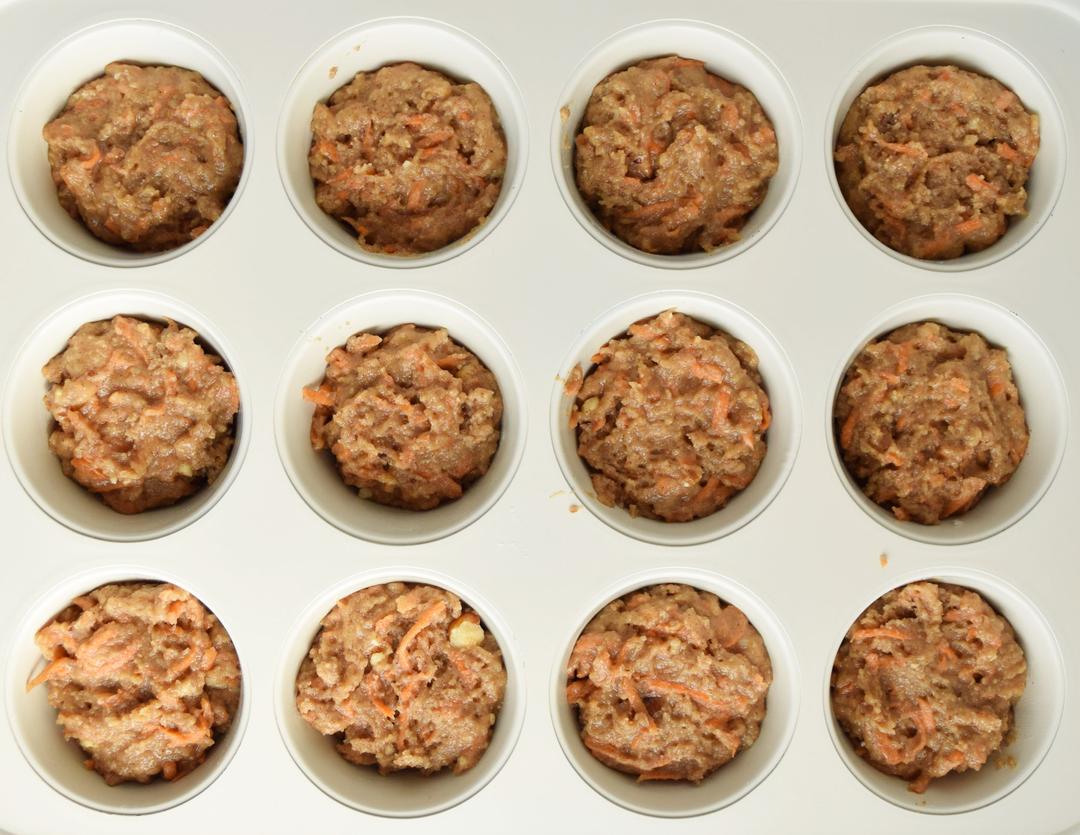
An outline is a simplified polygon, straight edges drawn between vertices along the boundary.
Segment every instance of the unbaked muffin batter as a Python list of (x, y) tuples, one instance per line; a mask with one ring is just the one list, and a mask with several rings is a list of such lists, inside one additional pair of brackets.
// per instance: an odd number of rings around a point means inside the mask
[(59, 458), (65, 474), (103, 499), (108, 506), (122, 513), (136, 513), (173, 504), (214, 481), (226, 465), (233, 442), (234, 421), (239, 409), (239, 393), (235, 377), (223, 367), (220, 358), (204, 351), (194, 331), (170, 321), (163, 325), (120, 315), (111, 320), (86, 323), (70, 338), (67, 346), (42, 369), (50, 387), (43, 401), (55, 420), (48, 446)]
[(489, 744), (504, 695), (507, 678), (498, 644), (477, 615), (450, 592), (432, 586), (395, 582), (360, 590), (339, 601), (322, 621), (321, 628), (298, 672), (296, 705), (302, 717), (322, 734), (335, 736), (340, 755), (356, 765), (375, 765), (383, 773), (409, 769), (427, 775), (449, 768), (457, 775), (475, 766)]
[(86, 766), (100, 773), (110, 786), (129, 780), (145, 784), (158, 776), (175, 781), (203, 763), (207, 751), (228, 731), (240, 704), (241, 676), (238, 658), (228, 633), (199, 600), (172, 584), (139, 583), (108, 584), (79, 597), (38, 631), (35, 640), (48, 665), (26, 685), (28, 691), (45, 682), (50, 704), (58, 710), (57, 720), (67, 739), (76, 741), (87, 755)]
[(410, 62), (359, 73), (325, 102), (316, 105), (312, 119), (312, 143), (308, 160), (318, 206), (326, 213), (348, 225), (363, 248), (388, 254), (413, 255), (437, 250), (467, 235), (484, 222), (500, 195), (507, 159), (507, 146), (496, 109), (487, 93), (476, 83), (456, 83), (442, 74)]
[(1040, 145), (1038, 117), (1027, 110), (1016, 94), (996, 80), (952, 66), (919, 66), (902, 70), (863, 91), (850, 108), (841, 127), (835, 150), (836, 170), (841, 191), (855, 216), (873, 235), (890, 248), (920, 259), (949, 259), (989, 247), (1005, 233), (1010, 219), (1026, 214), (1027, 193), (1025, 186)]
[(864, 347), (847, 371), (834, 410), (840, 450), (846, 467), (870, 499), (892, 511), (897, 518), (931, 525), (972, 508), (991, 486), (1004, 485), (1018, 467), (1027, 450), (1029, 435), (1023, 410), (1005, 350), (989, 346), (980, 334), (953, 331), (933, 321), (906, 325)]
[(93, 235), (109, 243), (144, 252), (171, 250), (196, 238), (220, 217), (238, 185), (243, 161), (243, 147), (235, 114), (228, 100), (195, 71), (176, 67), (144, 66), (118, 62), (107, 65), (103, 76), (88, 82), (72, 93), (61, 113), (44, 127), (43, 133), (60, 203), (71, 216), (82, 221)]
[(704, 62), (671, 56), (647, 60), (606, 77), (593, 89), (576, 142), (575, 165), (577, 185), (586, 203), (604, 226), (629, 245), (649, 253), (676, 254), (711, 250), (735, 242), (748, 216), (764, 200), (769, 181), (778, 169), (778, 147), (772, 125), (752, 92), (706, 71)]
[(345, 483), (357, 487), (362, 498), (411, 510), (427, 510), (460, 497), (468, 486), (486, 473), (499, 445), (502, 401), (494, 376), (473, 353), (452, 340), (445, 329), (432, 330), (409, 324), (399, 326), (382, 335), (358, 333), (328, 354), (326, 374), (320, 386), (305, 388), (302, 396), (316, 405), (311, 424), (312, 449), (332, 452)]
[(765, 434), (771, 421), (768, 397), (764, 389), (755, 353), (748, 345), (676, 311), (669, 311), (630, 326), (626, 335), (611, 340), (593, 356), (594, 367), (585, 374), (577, 367), (566, 388), (574, 398), (570, 421), (577, 430), (579, 454), (589, 468), (596, 496), (603, 505), (624, 507), (629, 513), (670, 522), (688, 521), (713, 514), (753, 480), (766, 453)]
[(910, 790), (922, 793), (931, 781), (952, 772), (979, 770), (1005, 741), (1013, 725), (1013, 709), (1025, 690), (1027, 668), (1023, 652), (1008, 622), (973, 591), (952, 585), (926, 581), (913, 583), (885, 594), (865, 611), (847, 633), (834, 662), (831, 695), (833, 713), (861, 757), (880, 771), (910, 780)]
[(682, 780), (699, 782), (756, 741), (766, 712), (766, 695), (772, 680), (772, 666), (762, 638), (739, 609), (721, 602), (715, 595), (685, 585), (667, 584), (642, 588), (608, 604), (593, 619), (576, 642), (568, 664), (567, 700), (576, 711), (584, 744), (597, 759), (614, 769), (637, 776), (638, 780)]

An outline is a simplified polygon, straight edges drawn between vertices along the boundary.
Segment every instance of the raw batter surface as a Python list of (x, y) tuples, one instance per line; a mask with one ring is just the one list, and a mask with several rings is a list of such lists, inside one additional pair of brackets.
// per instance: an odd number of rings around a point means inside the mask
[(679, 583), (645, 587), (609, 603), (593, 619), (576, 642), (568, 664), (567, 700), (576, 711), (584, 744), (597, 759), (614, 769), (637, 776), (638, 780), (681, 780), (699, 782), (753, 744), (766, 714), (766, 695), (772, 680), (771, 663), (762, 638), (739, 609), (721, 602), (715, 595)]

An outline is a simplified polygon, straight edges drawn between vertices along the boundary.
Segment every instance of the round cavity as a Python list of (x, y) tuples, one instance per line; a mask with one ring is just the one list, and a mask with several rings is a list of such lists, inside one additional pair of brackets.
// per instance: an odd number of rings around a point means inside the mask
[[(555, 178), (566, 205), (584, 229), (607, 248), (635, 262), (653, 267), (692, 268), (718, 264), (750, 248), (768, 232), (786, 209), (795, 187), (801, 166), (801, 120), (792, 92), (779, 70), (765, 54), (741, 36), (717, 26), (694, 20), (658, 20), (634, 25), (607, 38), (583, 59), (562, 91), (551, 128), (550, 151)], [(709, 72), (747, 88), (756, 96), (775, 130), (779, 152), (779, 169), (769, 183), (766, 199), (748, 218), (737, 242), (708, 252), (674, 255), (650, 254), (629, 245), (604, 228), (583, 199), (577, 187), (574, 168), (574, 142), (594, 87), (609, 75), (647, 59), (671, 55), (704, 61)]]
[[(350, 577), (324, 592), (305, 609), (291, 629), (276, 672), (273, 697), (277, 723), (284, 743), (295, 763), (320, 790), (346, 806), (371, 814), (397, 818), (418, 817), (441, 812), (467, 800), (487, 785), (503, 767), (516, 745), (524, 720), (526, 696), (524, 669), (511, 632), (499, 613), (478, 593), (451, 578), (437, 572), (411, 567), (388, 567)], [(474, 767), (458, 776), (445, 771), (427, 777), (404, 771), (382, 776), (375, 767), (357, 766), (347, 761), (336, 751), (334, 737), (322, 735), (303, 719), (296, 708), (296, 676), (320, 628), (320, 622), (337, 601), (358, 590), (393, 581), (421, 583), (451, 591), (478, 613), (485, 627), (492, 633), (500, 647), (507, 676), (505, 695), (488, 748)]]
[[(856, 229), (880, 250), (909, 265), (934, 270), (956, 272), (987, 266), (1015, 252), (1030, 240), (1051, 214), (1065, 179), (1067, 148), (1063, 117), (1057, 101), (1041, 74), (1027, 59), (1007, 44), (985, 33), (959, 26), (927, 26), (904, 31), (881, 42), (862, 58), (840, 87), (826, 119), (825, 158), (829, 181), (839, 205)], [(1026, 187), (1028, 192), (1027, 215), (1011, 220), (1004, 236), (988, 248), (950, 260), (936, 261), (915, 258), (889, 248), (875, 238), (853, 214), (840, 190), (836, 175), (833, 153), (841, 125), (855, 99), (869, 86), (902, 69), (921, 64), (950, 64), (996, 79), (1016, 93), (1029, 111), (1038, 115), (1040, 123), (1040, 147)]]
[[(791, 741), (799, 710), (799, 672), (794, 648), (781, 622), (764, 601), (732, 579), (695, 568), (652, 569), (622, 579), (598, 595), (567, 636), (553, 666), (550, 687), (550, 709), (555, 733), (568, 761), (587, 784), (610, 801), (633, 812), (665, 818), (689, 817), (716, 811), (739, 800), (761, 783), (779, 763)], [(739, 607), (763, 638), (773, 669), (773, 681), (767, 694), (766, 711), (758, 739), (698, 785), (685, 782), (648, 781), (640, 783), (632, 776), (615, 770), (596, 759), (582, 743), (577, 716), (566, 700), (567, 664), (576, 641), (593, 617), (612, 600), (641, 588), (660, 583), (682, 583), (717, 595), (723, 602)]]
[[(509, 211), (523, 183), (528, 153), (528, 122), (521, 94), (513, 77), (496, 55), (474, 37), (443, 22), (416, 17), (390, 17), (370, 21), (342, 32), (319, 47), (298, 72), (285, 97), (277, 135), (278, 168), (286, 193), (299, 216), (320, 239), (341, 253), (371, 265), (387, 267), (421, 267), (443, 262), (469, 250), (490, 234)], [(397, 256), (367, 251), (358, 244), (355, 234), (317, 205), (307, 157), (312, 143), (311, 121), (314, 107), (350, 81), (358, 73), (409, 60), (456, 80), (477, 82), (495, 104), (507, 144), (507, 162), (501, 193), (486, 220), (474, 231), (440, 249), (423, 255)]]
[[(238, 76), (226, 59), (211, 45), (193, 33), (169, 23), (144, 19), (123, 19), (99, 23), (76, 32), (53, 47), (30, 72), (18, 94), (9, 131), (8, 160), (12, 185), (25, 212), (39, 230), (59, 247), (80, 258), (107, 266), (122, 267), (155, 265), (189, 251), (219, 230), (239, 201), (253, 165), (253, 136), (248, 130), (248, 108)], [(243, 167), (239, 184), (220, 218), (195, 240), (175, 249), (157, 253), (139, 253), (112, 245), (94, 237), (80, 221), (71, 217), (60, 205), (51, 173), (42, 129), (61, 111), (71, 93), (83, 84), (102, 75), (106, 64), (121, 60), (147, 65), (174, 66), (197, 71), (232, 103), (244, 145)]]
[[(786, 353), (769, 331), (745, 310), (721, 298), (693, 291), (659, 291), (635, 297), (601, 315), (581, 333), (561, 367), (551, 398), (550, 427), (555, 455), (565, 478), (580, 501), (605, 524), (635, 539), (662, 545), (692, 545), (714, 540), (736, 531), (761, 513), (776, 496), (788, 478), (799, 448), (801, 429), (801, 407), (797, 380)], [(624, 334), (630, 325), (671, 308), (731, 335), (749, 345), (759, 357), (759, 368), (769, 400), (773, 419), (766, 435), (767, 453), (751, 484), (731, 498), (728, 504), (711, 515), (688, 522), (668, 522), (632, 516), (623, 508), (605, 506), (597, 499), (588, 468), (577, 452), (577, 434), (568, 421), (574, 398), (568, 396), (563, 385), (576, 365), (587, 374), (592, 365), (591, 357), (610, 340)]]
[[(106, 584), (132, 581), (169, 582), (191, 593), (215, 614), (228, 632), (232, 622), (216, 604), (217, 598), (183, 579), (138, 565), (109, 565), (83, 571), (67, 578), (40, 597), (20, 621), (6, 655), (8, 660), (4, 683), (7, 715), (14, 738), (29, 764), (52, 788), (76, 803), (102, 812), (137, 815), (163, 811), (190, 800), (216, 780), (229, 764), (241, 744), (248, 718), (248, 687), (242, 683), (240, 704), (229, 731), (208, 750), (205, 762), (174, 783), (159, 779), (147, 784), (125, 783), (110, 787), (100, 775), (82, 765), (87, 756), (75, 742), (65, 740), (61, 728), (56, 724), (57, 710), (48, 704), (46, 687), (40, 686), (27, 693), (26, 685), (46, 664), (34, 642), (35, 632), (79, 596)], [(244, 671), (244, 655), (234, 633), (230, 632)]]
[[(249, 442), (252, 408), (233, 352), (216, 327), (194, 309), (180, 301), (155, 292), (122, 289), (99, 292), (70, 301), (35, 327), (20, 349), (11, 367), (3, 397), (2, 427), (7, 454), (17, 478), (33, 501), (56, 521), (77, 532), (109, 541), (128, 542), (158, 538), (182, 529), (209, 511), (230, 487), (240, 470)], [(59, 460), (47, 446), (53, 419), (41, 401), (50, 386), (40, 372), (47, 362), (65, 348), (70, 337), (85, 323), (109, 319), (119, 314), (152, 321), (172, 320), (197, 332), (206, 351), (218, 355), (238, 381), (241, 407), (233, 423), (234, 444), (226, 466), (214, 482), (174, 505), (129, 515), (114, 511), (98, 497), (64, 474)]]
[[(1018, 315), (992, 302), (962, 294), (941, 294), (918, 297), (899, 303), (878, 316), (835, 371), (826, 407), (826, 439), (835, 470), (851, 497), (868, 514), (893, 533), (921, 542), (940, 545), (968, 544), (990, 537), (1015, 524), (1034, 508), (1053, 482), (1064, 456), (1069, 426), (1069, 407), (1066, 387), (1061, 371), (1043, 341)], [(932, 320), (954, 330), (979, 332), (991, 345), (1006, 349), (1031, 435), (1027, 453), (1008, 483), (990, 489), (971, 510), (933, 526), (902, 521), (867, 497), (845, 467), (837, 441), (832, 409), (848, 368), (865, 345), (906, 324)]]
[[(507, 346), (489, 324), (465, 306), (437, 294), (414, 290), (384, 290), (358, 296), (335, 307), (310, 326), (295, 345), (286, 363), (275, 404), (275, 435), (280, 459), (293, 485), (306, 503), (329, 523), (352, 536), (386, 544), (416, 544), (445, 537), (473, 523), (491, 508), (508, 486), (519, 465), (524, 448), (527, 426), (524, 391), (519, 370)], [(500, 444), (487, 473), (467, 488), (461, 498), (427, 511), (409, 511), (358, 498), (357, 490), (344, 483), (330, 454), (316, 451), (311, 447), (310, 430), (313, 406), (300, 395), (305, 386), (317, 386), (325, 374), (327, 354), (357, 332), (381, 333), (403, 323), (446, 329), (452, 339), (472, 351), (497, 379), (503, 403)]]
[[(843, 619), (824, 667), (823, 702), (826, 724), (837, 752), (849, 771), (875, 795), (906, 810), (934, 814), (951, 814), (971, 811), (993, 804), (1019, 787), (1038, 768), (1055, 739), (1065, 703), (1066, 685), (1063, 656), (1050, 623), (1029, 599), (1001, 578), (970, 568), (948, 566), (913, 572), (891, 579)], [(835, 656), (849, 628), (872, 603), (889, 591), (920, 580), (949, 583), (975, 591), (1011, 624), (1025, 655), (1028, 668), (1026, 690), (1014, 709), (1015, 720), (1011, 740), (979, 771), (955, 772), (933, 781), (922, 795), (909, 791), (907, 780), (880, 772), (855, 753), (855, 748), (834, 717), (831, 705), (831, 674)]]

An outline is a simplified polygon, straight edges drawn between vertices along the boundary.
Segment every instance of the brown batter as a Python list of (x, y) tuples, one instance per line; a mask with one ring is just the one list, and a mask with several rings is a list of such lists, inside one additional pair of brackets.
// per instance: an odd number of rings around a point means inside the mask
[(326, 616), (297, 677), (297, 707), (302, 717), (322, 734), (336, 736), (338, 752), (347, 760), (358, 765), (377, 765), (381, 774), (408, 769), (428, 775), (450, 767), (457, 775), (475, 766), (488, 746), (503, 699), (507, 679), (499, 646), (475, 613), (450, 592), (430, 586), (396, 582), (360, 590), (339, 601)]
[(38, 631), (35, 640), (48, 664), (42, 672), (27, 683), (27, 691), (46, 682), (49, 703), (58, 710), (57, 722), (63, 729), (65, 738), (76, 741), (87, 755), (86, 765), (101, 774), (110, 786), (130, 780), (146, 784), (158, 775), (172, 781), (190, 772), (203, 763), (208, 749), (228, 731), (240, 703), (241, 675), (238, 658), (228, 633), (200, 601), (172, 584), (127, 583), (103, 586), (81, 596)]
[(972, 508), (990, 487), (1005, 484), (1024, 458), (1030, 436), (1005, 350), (990, 347), (978, 333), (954, 332), (935, 322), (909, 324), (866, 346), (848, 369), (833, 411), (844, 465), (870, 499), (892, 511), (896, 518), (931, 525)]
[(358, 75), (332, 95), (326, 104), (315, 105), (309, 165), (319, 208), (348, 225), (364, 249), (396, 255), (413, 255), (437, 250), (465, 236), (485, 221), (500, 194), (508, 153), (498, 114), (488, 94), (476, 83), (455, 83), (444, 75), (411, 63), (400, 63)]
[(951, 66), (915, 66), (898, 72), (863, 91), (850, 108), (840, 130), (835, 150), (836, 170), (841, 191), (856, 217), (873, 235), (890, 248), (920, 259), (950, 259), (988, 247), (1005, 234), (1010, 218), (1026, 215), (1027, 192), (1024, 188), (1039, 147), (1039, 121), (1010, 90), (996, 80)]
[(647, 60), (607, 77), (593, 90), (576, 143), (575, 166), (578, 188), (589, 207), (607, 229), (633, 247), (650, 253), (673, 254), (707, 251), (735, 242), (750, 213), (764, 200), (769, 181), (778, 168), (778, 148), (772, 125), (752, 92), (707, 72), (702, 62), (673, 56)]
[(60, 114), (43, 129), (49, 160), (60, 203), (71, 216), (82, 221), (94, 236), (113, 244), (144, 252), (170, 250), (195, 239), (219, 218), (238, 185), (243, 161), (243, 149), (236, 118), (229, 101), (195, 71), (175, 67), (141, 66), (120, 62), (107, 65), (104, 74), (74, 91)]
[(220, 358), (204, 351), (195, 332), (170, 321), (163, 325), (118, 315), (111, 320), (84, 324), (70, 339), (67, 346), (42, 369), (50, 387), (43, 401), (55, 420), (48, 446), (58, 457), (66, 475), (102, 498), (109, 507), (122, 513), (136, 513), (173, 504), (214, 481), (225, 467), (233, 442), (233, 423), (240, 406), (236, 380), (223, 366)]
[(626, 508), (630, 514), (676, 523), (711, 515), (753, 480), (766, 453), (765, 433), (772, 419), (756, 356), (748, 345), (678, 312), (668, 311), (631, 326), (626, 335), (609, 341), (592, 358), (595, 365), (582, 379), (579, 367), (567, 387), (575, 397), (570, 419), (578, 434), (578, 453), (588, 466), (598, 500), (605, 505)]
[(931, 781), (954, 771), (979, 770), (1002, 745), (1013, 726), (1013, 708), (1024, 692), (1027, 670), (1024, 655), (1008, 622), (974, 592), (957, 586), (919, 581), (887, 593), (864, 612), (848, 632), (835, 658), (832, 680), (831, 697), (833, 713), (859, 754), (880, 771), (910, 780), (910, 790), (922, 793)]
[(770, 660), (760, 635), (737, 607), (723, 604), (715, 595), (685, 585), (669, 584), (642, 588), (610, 603), (593, 618), (576, 643), (568, 664), (567, 700), (576, 711), (584, 744), (597, 759), (614, 769), (637, 776), (639, 780), (686, 780), (698, 783), (756, 741), (766, 710), (766, 695), (773, 677)]
[(311, 428), (312, 449), (332, 452), (345, 483), (358, 488), (361, 496), (383, 504), (414, 510), (427, 510), (460, 497), (466, 488), (486, 473), (499, 445), (502, 401), (494, 376), (470, 351), (450, 339), (445, 329), (432, 330), (408, 324), (393, 328), (382, 336), (360, 332), (328, 355), (326, 374), (320, 387), (303, 389), (303, 397), (316, 405)]

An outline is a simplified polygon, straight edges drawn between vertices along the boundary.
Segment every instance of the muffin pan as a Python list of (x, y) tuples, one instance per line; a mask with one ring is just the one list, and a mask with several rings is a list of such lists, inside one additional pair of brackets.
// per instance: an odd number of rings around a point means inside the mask
[[(4, 68), (0, 219), (5, 231), (0, 306), (1, 519), (6, 537), (0, 616), (5, 721), (0, 722), (0, 829), (15, 833), (160, 831), (402, 831), (437, 825), (449, 832), (548, 831), (664, 832), (678, 816), (680, 830), (864, 832), (868, 819), (883, 831), (1059, 832), (1079, 823), (1071, 755), (1080, 745), (1076, 595), (1080, 456), (1076, 448), (1080, 345), (1075, 336), (1080, 174), (1067, 162), (1080, 102), (1075, 82), (1080, 9), (1076, 4), (783, 2), (727, 6), (684, 0), (657, 10), (637, 0), (604, 11), (562, 0), (497, 15), (479, 4), (409, 3), (405, 20), (342, 1), (265, 8), (254, 26), (249, 6), (194, 0), (177, 10), (140, 3), (52, 4), (0, 0)], [(701, 522), (664, 525), (597, 504), (566, 422), (565, 374), (629, 324), (672, 307), (730, 331), (757, 351), (774, 418), (761, 473), (729, 506)], [(176, 783), (108, 788), (59, 733), (41, 690), (22, 692), (39, 661), (31, 635), (74, 595), (112, 579), (172, 580), (202, 599), (230, 631), (243, 665), (244, 701), (238, 720), (200, 768)], [(638, 784), (587, 755), (561, 692), (566, 655), (583, 624), (605, 603), (630, 589), (668, 580), (695, 584), (742, 608), (764, 637), (776, 672), (760, 740), (700, 786)], [(349, 591), (398, 578), (448, 587), (477, 609), (502, 646), (510, 678), (492, 744), (476, 768), (460, 777), (383, 777), (350, 766), (294, 713), (290, 682), (325, 610)], [(999, 77), (1041, 116), (1042, 144), (1030, 181), (1030, 213), (990, 250), (940, 265), (911, 261), (870, 242), (837, 194), (830, 153), (839, 119), (863, 86), (898, 66), (944, 59)], [(709, 69), (751, 88), (776, 126), (782, 167), (737, 245), (705, 255), (665, 258), (632, 251), (602, 230), (576, 196), (568, 146), (592, 85), (615, 69), (664, 52), (704, 59)], [(834, 652), (854, 617), (883, 592), (922, 577), (974, 587), (1011, 620), (1031, 666), (1013, 743), (981, 772), (945, 778), (920, 796), (861, 762), (831, 718), (827, 688)], [(1013, 479), (960, 519), (930, 529), (897, 522), (861, 496), (836, 456), (831, 404), (847, 362), (870, 337), (922, 318), (976, 330), (1009, 351), (1032, 432), (1031, 449)], [(80, 324), (119, 313), (177, 320), (196, 329), (236, 375), (242, 397), (236, 443), (226, 472), (209, 488), (171, 509), (121, 518), (64, 477), (48, 449), (41, 368)], [(427, 256), (401, 259), (369, 253), (315, 207), (306, 165), (311, 108), (359, 70), (410, 59), (484, 86), (499, 110), (511, 154), (499, 204), (474, 235)], [(95, 240), (56, 204), (40, 130), (72, 90), (116, 58), (197, 68), (234, 103), (245, 142), (244, 177), (224, 216), (193, 244), (154, 257), (122, 252)], [(408, 322), (445, 327), (496, 373), (505, 402), (501, 445), (488, 474), (455, 503), (422, 515), (364, 503), (308, 445), (310, 410), (300, 389), (321, 379), (326, 354), (352, 333)]]

